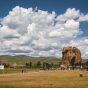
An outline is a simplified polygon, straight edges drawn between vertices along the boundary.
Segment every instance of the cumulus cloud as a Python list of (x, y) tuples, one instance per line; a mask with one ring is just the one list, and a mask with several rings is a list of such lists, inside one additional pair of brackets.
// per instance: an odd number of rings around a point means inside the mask
[(77, 19), (79, 16), (80, 15), (80, 11), (75, 9), (75, 8), (70, 9), (72, 8), (68, 8), (65, 13), (57, 16), (57, 20), (60, 22), (64, 22), (70, 19)]
[(86, 15), (82, 13), (79, 18), (78, 21), (82, 22), (83, 21), (87, 21), (88, 23), (88, 12)]
[(82, 39), (72, 40), (67, 44), (65, 45), (68, 46), (69, 45), (77, 47), (81, 50), (82, 57), (86, 58), (87, 56), (88, 58), (88, 46), (87, 48), (88, 44), (88, 38), (80, 38)]
[(11, 30), (13, 29), (8, 28), (8, 26), (2, 26), (0, 29), (0, 37), (1, 41), (3, 39), (8, 39), (19, 38), (20, 37), (20, 33), (19, 35), (16, 30)]
[[(88, 51), (86, 43), (88, 42), (86, 37), (84, 40), (80, 38), (79, 40), (76, 40), (81, 33), (83, 33), (80, 29), (80, 22), (84, 21), (88, 21), (88, 14), (84, 14), (79, 11), (81, 10), (77, 10), (74, 8), (68, 8), (65, 13), (61, 14), (58, 14), (53, 11), (54, 12), (50, 13), (47, 11), (45, 11), (37, 9), (29, 8), (25, 8), (17, 6), (11, 10), (7, 16), (6, 16), (0, 21), (0, 25), (3, 25), (1, 26), (0, 27), (0, 54), (20, 55), (21, 54), (33, 56), (56, 56), (60, 57), (61, 55), (61, 50), (63, 47), (64, 46), (69, 44), (72, 45), (79, 47), (82, 51), (83, 48), (87, 48), (82, 52), (87, 53)], [(83, 44), (82, 40), (83, 41), (85, 42)], [(81, 44), (82, 43), (82, 46)], [(86, 57), (86, 54), (85, 55)]]

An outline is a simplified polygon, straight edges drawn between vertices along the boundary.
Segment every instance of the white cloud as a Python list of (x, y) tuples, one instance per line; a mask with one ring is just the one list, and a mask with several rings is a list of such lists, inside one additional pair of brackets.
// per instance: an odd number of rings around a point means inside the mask
[(77, 19), (79, 17), (80, 13), (80, 11), (75, 9), (75, 8), (70, 9), (72, 8), (68, 8), (65, 13), (58, 16), (57, 17), (56, 21), (57, 20), (60, 22), (64, 22), (71, 19)]
[(12, 30), (9, 28), (7, 27), (9, 26), (5, 26), (5, 25), (1, 27), (0, 30), (0, 37), (1, 41), (3, 39), (8, 39), (19, 38), (20, 37), (20, 33), (19, 35), (16, 30)]
[(64, 15), (66, 18), (75, 19), (78, 17), (79, 17), (80, 11), (75, 9), (75, 8), (70, 9), (72, 8), (68, 8), (65, 13)]
[(56, 23), (58, 24), (55, 25), (62, 25), (57, 27), (55, 26), (53, 31), (52, 29), (50, 33), (49, 31), (49, 37), (55, 37), (62, 38), (67, 39), (65, 38), (70, 38), (70, 39), (77, 36), (79, 34), (80, 34), (79, 26), (79, 22), (78, 22), (74, 20), (67, 20), (67, 21), (61, 24)]
[(82, 13), (79, 18), (79, 19), (77, 20), (81, 22), (82, 21), (87, 21), (88, 23), (88, 13), (85, 15)]
[(49, 33), (49, 37), (57, 37), (62, 36), (62, 33), (58, 30), (54, 30)]
[(88, 56), (87, 52), (88, 54), (88, 46), (87, 48), (88, 44), (88, 38), (83, 38), (81, 39), (75, 40), (71, 40), (66, 46), (70, 45), (73, 46), (78, 47), (81, 51), (82, 57), (87, 57)]
[[(83, 39), (85, 40), (80, 39), (76, 41), (77, 37), (81, 34), (80, 26), (80, 22), (83, 21), (87, 21), (87, 14), (84, 15), (84, 14), (74, 8), (68, 8), (65, 13), (58, 15), (57, 16), (55, 12), (50, 13), (47, 11), (38, 10), (37, 8), (33, 10), (32, 8), (28, 8), (28, 9), (21, 7), (17, 6), (11, 10), (8, 15), (3, 18), (0, 23), (4, 26), (0, 26), (0, 54), (14, 54), (19, 55), (21, 54), (35, 56), (61, 56), (61, 49), (62, 49), (64, 45), (70, 44), (81, 48), (81, 51), (84, 47), (86, 49), (82, 52), (86, 53), (85, 56), (87, 55), (88, 49), (86, 48), (88, 43), (87, 38)], [(85, 42), (82, 42), (83, 41)]]

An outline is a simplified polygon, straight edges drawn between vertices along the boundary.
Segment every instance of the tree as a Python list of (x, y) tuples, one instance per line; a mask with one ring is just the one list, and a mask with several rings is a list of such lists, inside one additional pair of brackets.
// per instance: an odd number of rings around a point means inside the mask
[(46, 63), (44, 61), (42, 67), (45, 71), (46, 67)]
[(86, 66), (88, 66), (88, 59), (85, 63)]
[(39, 60), (36, 65), (37, 68), (41, 68), (41, 62)]
[(47, 69), (49, 70), (51, 66), (49, 63), (45, 62), (43, 62), (43, 68), (44, 70)]
[(32, 68), (32, 62), (29, 63), (30, 68)]
[(52, 62), (51, 64), (51, 68), (54, 68), (54, 64)]
[(25, 67), (32, 68), (32, 62), (27, 63), (25, 65), (27, 66)]

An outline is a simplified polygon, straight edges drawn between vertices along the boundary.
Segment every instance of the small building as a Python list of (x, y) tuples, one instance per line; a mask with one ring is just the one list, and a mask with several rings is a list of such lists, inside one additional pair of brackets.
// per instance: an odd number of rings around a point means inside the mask
[(4, 70), (4, 65), (1, 64), (0, 66), (0, 70)]

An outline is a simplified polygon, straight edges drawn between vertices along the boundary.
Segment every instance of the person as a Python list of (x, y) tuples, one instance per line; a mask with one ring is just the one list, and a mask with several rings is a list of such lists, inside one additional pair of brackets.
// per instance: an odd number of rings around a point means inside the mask
[(81, 72), (79, 76), (82, 77), (83, 77), (83, 74)]
[(24, 73), (24, 70), (22, 68), (22, 73)]

